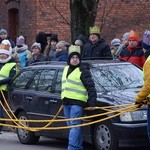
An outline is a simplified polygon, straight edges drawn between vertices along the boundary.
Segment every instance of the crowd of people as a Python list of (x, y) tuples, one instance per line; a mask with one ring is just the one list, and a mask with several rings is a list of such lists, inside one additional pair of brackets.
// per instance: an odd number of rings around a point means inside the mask
[[(109, 43), (111, 44), (106, 44), (105, 40), (101, 37), (100, 30), (101, 29), (97, 26), (93, 26), (95, 27), (90, 27), (89, 32), (89, 36), (87, 37), (83, 35), (81, 35), (77, 36), (75, 40), (72, 44), (80, 46), (81, 50), (81, 59), (84, 60), (91, 59), (89, 60), (100, 59), (118, 59), (131, 62), (140, 67), (143, 68), (144, 63), (146, 60), (145, 55), (143, 49), (144, 44), (143, 40), (139, 36), (139, 32), (132, 30), (123, 34), (121, 39), (117, 38), (115, 38)], [(5, 29), (1, 29), (0, 32), (0, 43), (7, 44), (11, 47), (12, 51), (12, 58), (14, 59), (18, 66), (19, 70), (25, 67), (26, 66), (33, 64), (32, 63), (44, 61), (68, 61), (68, 49), (71, 44), (70, 43), (66, 41), (61, 40), (60, 42), (58, 39), (58, 35), (54, 34), (47, 34), (43, 32), (39, 32), (35, 37), (35, 40), (30, 49), (25, 42), (26, 41), (23, 35), (18, 36), (15, 43), (9, 38), (8, 33)]]
[[(140, 40), (139, 33), (136, 31), (132, 30), (123, 34), (121, 39), (115, 38), (111, 41), (110, 45), (105, 43), (105, 40), (101, 37), (100, 33), (100, 29), (97, 25), (89, 28), (89, 36), (79, 35), (72, 44), (62, 40), (60, 42), (58, 39), (58, 35), (54, 34), (47, 34), (43, 32), (39, 32), (36, 36), (34, 42), (30, 49), (25, 42), (25, 38), (21, 34), (16, 40), (16, 45), (8, 36), (8, 32), (4, 29), (0, 29), (0, 90), (4, 91), (4, 94), (7, 93), (7, 85), (13, 78), (17, 73), (17, 72), (25, 67), (37, 62), (48, 61), (62, 61), (67, 62), (67, 66), (64, 69), (62, 77), (62, 88), (61, 99), (63, 100), (64, 110), (64, 114), (66, 118), (75, 118), (83, 116), (83, 109), (85, 106), (89, 106), (89, 110), (93, 110), (95, 106), (96, 98), (97, 98), (95, 86), (93, 81), (89, 70), (89, 66), (82, 63), (81, 64), (81, 60), (109, 59), (117, 59), (130, 62), (134, 64), (138, 67), (143, 68), (144, 74), (144, 85), (140, 92), (137, 95), (135, 104), (139, 107), (145, 99), (150, 103), (150, 83), (149, 79), (150, 75), (150, 55), (150, 31), (148, 30), (144, 31), (143, 37)], [(83, 143), (82, 131), (80, 127), (75, 128), (70, 128), (68, 150), (74, 150), (76, 149), (83, 150), (82, 141)], [(148, 134), (150, 139), (150, 104), (148, 108)], [(81, 124), (81, 120), (77, 120), (73, 121), (68, 121), (67, 124), (72, 125)], [(3, 116), (3, 111), (0, 105), (0, 118), (4, 117)], [(0, 98), (3, 99), (2, 95), (0, 93)]]

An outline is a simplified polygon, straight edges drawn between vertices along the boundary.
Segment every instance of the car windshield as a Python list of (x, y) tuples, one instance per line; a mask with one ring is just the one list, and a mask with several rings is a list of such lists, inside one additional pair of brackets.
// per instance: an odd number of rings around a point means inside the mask
[(142, 71), (138, 68), (135, 66), (131, 64), (124, 63), (124, 64), (119, 63), (117, 64), (110, 64), (100, 65), (96, 64), (92, 66), (91, 71), (95, 84), (97, 92), (109, 92), (115, 90), (121, 90), (125, 89), (142, 87), (143, 83), (143, 78)]

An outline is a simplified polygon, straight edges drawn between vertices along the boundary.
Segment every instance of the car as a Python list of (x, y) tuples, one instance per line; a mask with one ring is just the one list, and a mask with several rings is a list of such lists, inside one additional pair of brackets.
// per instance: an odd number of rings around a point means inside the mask
[[(17, 75), (9, 86), (8, 103), (11, 109), (14, 113), (17, 118), (24, 120), (23, 125), (31, 127), (44, 127), (46, 124), (46, 122), (29, 122), (26, 120), (50, 120), (56, 117), (56, 115), (62, 104), (61, 96), (61, 79), (63, 70), (67, 63), (59, 62), (39, 62), (41, 63), (36, 63), (21, 70), (19, 74)], [(89, 123), (93, 121), (97, 121), (97, 123), (91, 124), (83, 127), (84, 141), (89, 143), (94, 144), (97, 150), (116, 150), (120, 147), (134, 147), (145, 146), (145, 145), (149, 146), (148, 142), (147, 131), (147, 110), (146, 106), (141, 108), (134, 111), (128, 111), (121, 114), (115, 117), (111, 117), (111, 115), (115, 115), (117, 113), (106, 113), (108, 109), (98, 109), (91, 111), (85, 110), (85, 116), (95, 115), (98, 114), (105, 113), (105, 115), (87, 119), (83, 119), (83, 123)], [(98, 108), (106, 106), (108, 107), (114, 106), (114, 108), (118, 106), (127, 105), (132, 107), (135, 102), (135, 97), (143, 85), (143, 81), (142, 70), (136, 66), (130, 63), (117, 60), (88, 60), (83, 62), (86, 67), (90, 67), (91, 74), (95, 84), (97, 95), (96, 105)], [(21, 143), (26, 144), (36, 144), (39, 140), (40, 136), (48, 137), (50, 138), (67, 139), (69, 129), (43, 130), (39, 130), (35, 131), (19, 128), (17, 128), (16, 131), (19, 139)], [(60, 127), (67, 126), (66, 121), (62, 122), (52, 122), (49, 127)], [(63, 110), (57, 115), (57, 119), (64, 119)], [(99, 120), (107, 118), (107, 117), (111, 118), (100, 122)], [(10, 113), (10, 110), (7, 111)]]

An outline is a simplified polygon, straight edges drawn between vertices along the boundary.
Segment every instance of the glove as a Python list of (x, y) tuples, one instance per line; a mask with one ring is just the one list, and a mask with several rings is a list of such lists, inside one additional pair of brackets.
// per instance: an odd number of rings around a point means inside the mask
[(142, 104), (147, 104), (148, 103), (147, 99), (144, 99), (142, 102)]
[(142, 102), (135, 102), (136, 107), (139, 108), (143, 105)]

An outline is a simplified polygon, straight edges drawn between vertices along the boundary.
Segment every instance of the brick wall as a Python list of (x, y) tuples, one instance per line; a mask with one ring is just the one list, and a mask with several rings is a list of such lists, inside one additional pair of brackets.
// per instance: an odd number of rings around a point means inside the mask
[[(16, 36), (19, 33), (26, 37), (26, 41), (29, 46), (33, 43), (35, 39), (35, 35), (40, 31), (48, 33), (54, 33), (58, 34), (58, 39), (63, 40), (70, 41), (70, 28), (69, 24), (70, 20), (69, 4), (69, 0), (20, 0), (20, 3), (15, 2), (11, 2), (7, 4), (5, 4), (4, 0), (0, 0), (0, 7), (1, 11), (0, 16), (0, 28), (6, 28), (9, 32), (9, 26), (13, 26), (15, 24), (8, 25), (8, 9), (15, 8), (19, 10), (19, 29), (18, 27), (19, 32), (12, 36)], [(99, 5), (97, 14), (96, 23), (102, 27), (101, 34), (109, 44), (112, 39), (117, 37), (121, 38), (122, 34), (133, 29), (138, 30), (142, 36), (144, 29), (150, 29), (150, 12), (149, 14), (150, 1), (148, 0), (101, 0)], [(108, 11), (110, 11), (107, 16), (106, 15)], [(104, 19), (102, 22), (102, 17)]]
[[(113, 3), (109, 3), (109, 9), (112, 5), (112, 9), (107, 18), (106, 22), (102, 31), (102, 35), (109, 41), (113, 38), (117, 37), (121, 38), (122, 34), (126, 32), (131, 30), (131, 29), (139, 31), (141, 38), (145, 29), (150, 29), (150, 13), (147, 12), (149, 12), (150, 2), (149, 0), (111, 0), (109, 1)], [(100, 18), (104, 9), (104, 5), (102, 2), (102, 4), (99, 8), (97, 20), (99, 22), (98, 16)], [(115, 2), (117, 3), (114, 3)]]

